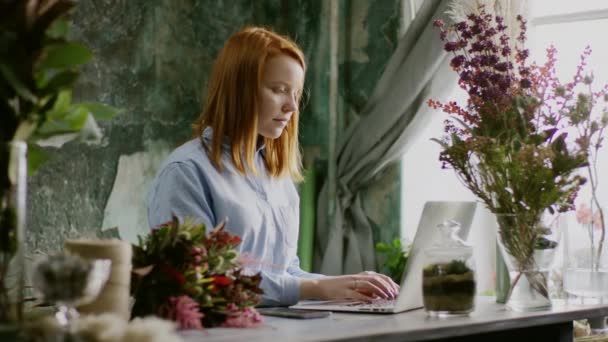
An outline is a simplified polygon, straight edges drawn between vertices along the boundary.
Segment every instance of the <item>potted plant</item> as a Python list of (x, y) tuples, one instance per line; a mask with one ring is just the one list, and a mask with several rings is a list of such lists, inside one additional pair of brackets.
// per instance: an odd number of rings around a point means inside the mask
[(92, 53), (87, 47), (68, 40), (69, 23), (66, 16), (76, 3), (70, 0), (37, 1), (33, 0), (10, 0), (0, 2), (0, 123), (0, 212), (0, 325), (22, 321), (22, 312), (24, 259), (23, 242), (25, 212), (26, 176), (29, 164), (29, 172), (33, 171), (45, 160), (44, 151), (39, 145), (44, 143), (58, 145), (77, 137), (98, 139), (101, 134), (96, 119), (108, 120), (118, 112), (112, 107), (92, 102), (72, 103), (72, 88), (79, 75), (79, 67), (91, 59)]

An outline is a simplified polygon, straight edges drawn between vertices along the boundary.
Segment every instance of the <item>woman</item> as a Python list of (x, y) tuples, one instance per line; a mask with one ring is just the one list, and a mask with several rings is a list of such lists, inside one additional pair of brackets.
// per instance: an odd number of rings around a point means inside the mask
[(258, 261), (255, 270), (262, 272), (263, 305), (289, 305), (306, 298), (331, 299), (351, 298), (361, 300), (370, 300), (374, 298), (395, 298), (399, 287), (386, 276), (372, 272), (353, 275), (331, 277), (301, 271), (296, 254), (299, 218), (299, 199), (293, 182), (302, 180), (300, 155), (298, 145), (298, 107), (304, 84), (305, 64), (303, 52), (290, 40), (264, 28), (245, 28), (229, 38), (216, 60), (208, 86), (207, 102), (204, 110), (194, 125), (194, 139), (177, 148), (168, 158), (159, 171), (148, 195), (148, 211), (149, 225), (153, 227), (170, 220), (173, 214), (181, 219), (191, 217), (211, 228), (228, 217), (226, 229), (242, 238), (239, 250), (241, 254)]

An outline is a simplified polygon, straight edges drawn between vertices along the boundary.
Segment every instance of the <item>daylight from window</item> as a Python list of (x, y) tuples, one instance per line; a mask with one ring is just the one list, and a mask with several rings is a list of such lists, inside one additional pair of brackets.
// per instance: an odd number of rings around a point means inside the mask
[[(572, 79), (581, 54), (587, 45), (592, 46), (592, 54), (588, 61), (587, 72), (593, 72), (595, 88), (599, 88), (608, 82), (608, 47), (605, 36), (608, 31), (608, 0), (581, 0), (577, 1), (563, 0), (530, 0), (529, 14), (530, 22), (528, 31), (531, 60), (542, 64), (545, 60), (546, 48), (552, 44), (558, 49), (557, 75), (564, 82)], [(443, 122), (447, 115), (425, 108), (416, 119), (419, 127), (402, 160), (402, 234), (408, 241), (413, 239), (423, 205), (427, 200), (477, 200), (457, 179), (453, 170), (442, 170), (438, 158), (440, 147), (430, 138), (441, 137), (443, 130)], [(605, 146), (598, 162), (600, 182), (598, 189), (600, 198), (604, 205), (608, 205), (608, 153)], [(434, 98), (440, 100), (455, 99), (462, 105), (467, 100), (462, 91), (456, 86), (447, 93), (430, 95)], [(587, 198), (590, 194), (587, 186), (581, 192), (578, 198)], [(568, 224), (574, 220), (574, 214), (568, 214)], [(476, 217), (477, 224), (492, 224), (488, 220), (480, 222)], [(478, 210), (478, 216), (488, 215)]]

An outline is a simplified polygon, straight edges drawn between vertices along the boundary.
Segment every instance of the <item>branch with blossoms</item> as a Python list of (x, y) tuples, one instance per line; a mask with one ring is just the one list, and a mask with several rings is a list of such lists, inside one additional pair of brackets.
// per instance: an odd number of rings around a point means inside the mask
[(133, 316), (156, 315), (177, 322), (181, 329), (196, 329), (227, 324), (234, 327), (238, 322), (244, 327), (254, 326), (262, 321), (253, 307), (260, 302), (262, 291), (259, 286), (261, 281), (261, 274), (248, 275), (243, 273), (239, 263), (236, 248), (241, 241), (239, 237), (224, 230), (224, 222), (208, 233), (205, 226), (187, 221), (181, 225), (175, 217), (173, 220), (153, 229), (149, 235), (144, 238), (140, 237), (138, 245), (134, 246), (133, 267), (134, 267), (131, 291), (135, 301), (132, 312)]
[[(590, 184), (591, 196), (587, 206), (584, 202), (579, 205), (581, 211), (590, 210), (593, 214), (593, 222), (589, 226), (589, 234), (592, 239), (594, 226), (598, 228), (600, 232), (597, 251), (594, 252), (593, 238), (591, 247), (592, 259), (592, 265), (597, 272), (600, 265), (606, 233), (606, 218), (597, 193), (599, 182), (597, 160), (604, 141), (606, 129), (608, 125), (608, 109), (606, 105), (608, 101), (608, 84), (599, 90), (593, 91), (593, 74), (584, 74), (587, 60), (591, 54), (591, 47), (587, 46), (581, 56), (580, 61), (573, 79), (565, 84), (561, 84), (556, 78), (552, 85), (554, 96), (548, 100), (555, 102), (560, 111), (568, 113), (571, 125), (577, 133), (576, 145), (582, 150), (586, 151), (588, 161), (585, 174)], [(556, 54), (555, 48), (550, 47), (547, 54)], [(597, 108), (600, 102), (604, 103), (604, 108)]]

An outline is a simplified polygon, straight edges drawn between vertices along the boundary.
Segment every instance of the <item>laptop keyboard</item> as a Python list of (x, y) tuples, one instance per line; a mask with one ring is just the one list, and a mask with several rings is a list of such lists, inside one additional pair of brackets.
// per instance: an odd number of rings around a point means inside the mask
[(364, 308), (368, 308), (372, 309), (377, 308), (391, 308), (395, 306), (396, 300), (378, 299), (376, 300), (371, 301), (373, 302), (357, 302), (349, 304), (347, 305), (351, 307)]

